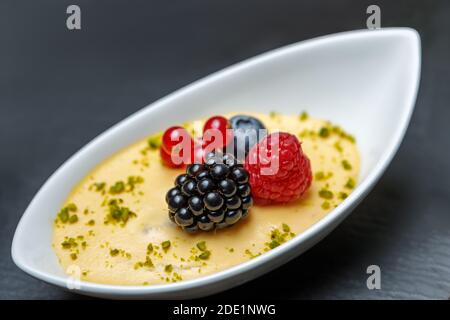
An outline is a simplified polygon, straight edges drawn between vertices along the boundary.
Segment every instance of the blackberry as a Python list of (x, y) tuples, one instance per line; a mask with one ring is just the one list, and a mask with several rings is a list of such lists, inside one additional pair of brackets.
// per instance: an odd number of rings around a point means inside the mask
[(174, 187), (169, 190), (166, 195), (166, 201), (168, 205), (170, 220), (187, 232), (192, 233), (200, 231), (208, 231), (228, 227), (247, 217), (253, 202), (250, 185), (248, 181), (249, 173), (236, 160), (231, 154), (223, 154), (217, 152), (208, 154), (205, 159), (205, 164), (192, 164), (186, 167), (186, 171), (175, 179)]

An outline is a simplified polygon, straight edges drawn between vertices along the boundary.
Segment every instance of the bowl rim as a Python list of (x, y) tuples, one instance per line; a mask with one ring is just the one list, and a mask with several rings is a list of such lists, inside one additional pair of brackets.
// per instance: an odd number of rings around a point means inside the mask
[[(27, 264), (18, 248), (18, 235), (22, 233), (23, 222), (30, 213), (29, 209), (38, 195), (45, 190), (46, 186), (56, 173), (62, 169), (66, 163), (75, 160), (75, 155), (82, 152), (85, 148), (94, 143), (118, 127), (125, 125), (149, 108), (155, 109), (160, 108), (175, 99), (181, 99), (183, 95), (229, 75), (271, 59), (275, 59), (293, 52), (344, 40), (355, 40), (368, 37), (380, 37), (400, 35), (409, 37), (414, 43), (417, 49), (415, 53), (417, 63), (411, 66), (417, 76), (409, 92), (403, 113), (393, 136), (380, 158), (366, 177), (344, 201), (331, 211), (327, 215), (287, 242), (259, 256), (229, 268), (197, 278), (173, 283), (144, 286), (131, 285), (113, 285), (97, 283), (80, 280), (80, 288), (71, 291), (82, 293), (129, 296), (162, 295), (202, 287), (214, 283), (218, 283), (237, 276), (242, 273), (246, 273), (282, 256), (295, 248), (319, 235), (321, 231), (333, 227), (333, 223), (342, 219), (363, 199), (379, 179), (393, 158), (403, 139), (413, 112), (420, 82), (421, 52), (420, 36), (417, 31), (411, 28), (401, 27), (397, 28), (384, 28), (376, 30), (355, 30), (326, 35), (290, 44), (258, 55), (225, 68), (192, 83), (146, 106), (122, 120), (92, 140), (61, 165), (46, 181), (34, 197), (22, 216), (17, 226), (12, 243), (11, 250), (12, 259), (19, 268), (30, 275), (51, 284), (66, 288), (68, 276), (61, 276), (37, 270)], [(248, 280), (255, 278), (250, 276)]]

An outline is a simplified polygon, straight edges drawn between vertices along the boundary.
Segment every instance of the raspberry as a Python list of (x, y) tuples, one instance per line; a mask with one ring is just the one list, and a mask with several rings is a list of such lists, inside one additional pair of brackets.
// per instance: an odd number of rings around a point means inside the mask
[(312, 175), (310, 161), (306, 155), (302, 151), (301, 144), (295, 136), (288, 133), (280, 132), (269, 134), (264, 138), (250, 150), (244, 165), (250, 175), (249, 181), (255, 203), (264, 204), (285, 203), (299, 199), (311, 185), (312, 179)]

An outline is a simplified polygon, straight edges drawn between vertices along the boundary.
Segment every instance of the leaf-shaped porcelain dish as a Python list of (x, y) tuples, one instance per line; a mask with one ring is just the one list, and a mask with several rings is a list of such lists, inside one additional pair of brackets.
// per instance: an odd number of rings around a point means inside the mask
[(79, 288), (73, 289), (79, 293), (100, 297), (121, 298), (190, 298), (208, 295), (239, 285), (275, 268), (304, 252), (324, 237), (343, 220), (371, 189), (389, 164), (400, 144), (408, 125), (414, 106), (419, 83), (421, 58), (420, 39), (416, 31), (406, 28), (356, 31), (327, 36), (290, 45), (261, 55), (225, 69), (192, 84), (152, 104), (117, 124), (93, 140), (68, 160), (48, 179), (27, 208), (17, 228), (12, 245), (12, 257), (17, 266), (34, 277), (66, 289), (68, 277), (63, 271), (51, 246), (53, 222), (56, 213), (71, 190), (88, 172), (104, 159), (130, 144), (170, 125), (212, 114), (224, 113), (241, 108), (251, 111), (266, 112), (275, 110), (281, 113), (296, 114), (305, 109), (316, 117), (327, 119), (341, 125), (357, 137), (362, 160), (359, 184), (356, 189), (336, 208), (316, 224), (286, 243), (260, 256), (226, 270), (199, 278), (165, 285), (141, 286), (129, 286), (107, 285), (81, 281)]

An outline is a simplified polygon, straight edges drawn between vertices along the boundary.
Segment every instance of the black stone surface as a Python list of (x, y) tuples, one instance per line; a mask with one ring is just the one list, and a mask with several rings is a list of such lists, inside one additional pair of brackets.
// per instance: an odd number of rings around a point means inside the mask
[[(49, 175), (70, 156), (99, 133), (149, 103), (195, 80), (241, 60), (286, 44), (326, 34), (365, 27), (367, 1), (286, 1), (282, 0), (210, 1), (189, 0), (157, 1), (0, 1), (0, 239), (0, 299), (74, 299), (83, 298), (31, 278), (16, 267), (10, 257), (10, 246), (15, 228), (28, 203)], [(421, 87), (411, 124), (400, 150), (384, 176), (364, 202), (329, 236), (305, 254), (286, 265), (254, 281), (211, 298), (253, 298), (385, 299), (398, 298), (427, 299), (447, 299), (450, 295), (450, 138), (449, 126), (450, 114), (450, 1), (376, 1), (382, 11), (382, 26), (409, 26), (417, 29), (422, 36), (423, 58)], [(65, 27), (66, 7), (74, 2), (82, 8), (82, 31), (70, 32)], [(366, 267), (372, 264), (380, 265), (382, 273), (382, 289), (371, 291), (366, 288)]]

